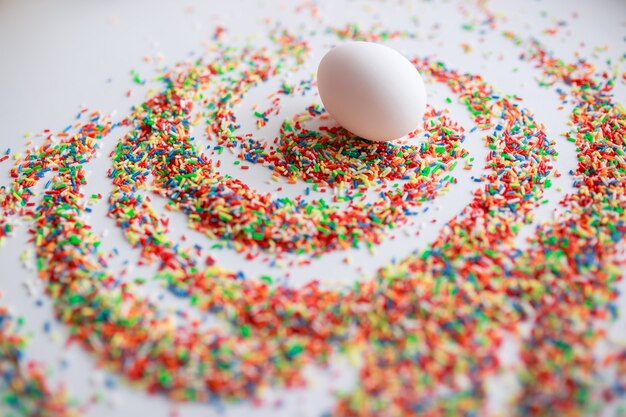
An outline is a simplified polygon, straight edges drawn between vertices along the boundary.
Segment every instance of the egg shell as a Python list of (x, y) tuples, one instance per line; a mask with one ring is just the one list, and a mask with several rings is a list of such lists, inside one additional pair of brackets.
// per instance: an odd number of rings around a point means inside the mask
[(317, 70), (317, 80), (320, 97), (328, 113), (343, 127), (357, 136), (374, 141), (387, 141), (397, 139), (416, 129), (422, 120), (426, 105), (426, 92), (422, 78), (415, 66), (396, 50), (383, 45), (370, 42), (352, 42), (332, 48), (322, 59)]

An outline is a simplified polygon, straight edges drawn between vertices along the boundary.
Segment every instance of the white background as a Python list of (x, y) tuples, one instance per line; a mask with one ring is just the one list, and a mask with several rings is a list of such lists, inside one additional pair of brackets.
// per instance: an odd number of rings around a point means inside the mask
[[(485, 19), (480, 10), (468, 2), (318, 1), (321, 20), (315, 20), (307, 9), (296, 14), (297, 3), (285, 1), (84, 1), (34, 1), (0, 0), (0, 155), (9, 147), (15, 153), (25, 148), (27, 132), (60, 131), (73, 121), (81, 106), (111, 114), (116, 121), (129, 115), (130, 106), (141, 103), (149, 89), (160, 85), (152, 80), (158, 67), (201, 56), (218, 23), (228, 29), (227, 40), (267, 43), (267, 17), (303, 34), (315, 30), (321, 35), (309, 37), (314, 52), (301, 73), (292, 75), (295, 80), (311, 77), (322, 55), (338, 39), (320, 34), (330, 25), (342, 27), (347, 23), (359, 23), (364, 30), (376, 22), (388, 30), (408, 29), (418, 34), (415, 40), (389, 42), (407, 56), (436, 56), (450, 67), (479, 74), (506, 94), (519, 94), (556, 141), (560, 156), (557, 166), (565, 174), (575, 166), (574, 146), (558, 136), (566, 130), (568, 111), (557, 111), (560, 102), (554, 91), (537, 87), (538, 70), (516, 58), (523, 51), (499, 35), (503, 29), (511, 29), (523, 37), (537, 36), (564, 60), (573, 60), (576, 50), (603, 69), (609, 58), (625, 72), (626, 30), (626, 2), (618, 0), (600, 1), (493, 2), (490, 7), (498, 16), (508, 19), (494, 31), (484, 31), (479, 22)], [(25, 318), (32, 340), (25, 357), (42, 361), (49, 367), (52, 384), (64, 383), (82, 403), (97, 395), (101, 400), (89, 408), (87, 416), (168, 416), (177, 411), (186, 416), (209, 416), (219, 414), (214, 406), (198, 404), (177, 405), (125, 385), (123, 380), (97, 368), (93, 359), (74, 346), (64, 353), (65, 329), (53, 320), (51, 306), (38, 284), (29, 258), (23, 266), (20, 256), (29, 248), (27, 226), (23, 223), (0, 251), (0, 289), (6, 294), (1, 302), (10, 305), (14, 314)], [(464, 145), (477, 160), (473, 171), (456, 170), (460, 183), (434, 203), (428, 213), (417, 216), (404, 232), (391, 233), (372, 256), (365, 249), (325, 255), (307, 267), (289, 269), (293, 286), (316, 278), (331, 286), (371, 277), (376, 269), (415, 250), (423, 250), (435, 237), (440, 225), (459, 212), (470, 200), (474, 186), (469, 177), (481, 173), (486, 153), (478, 132), (468, 136)], [(310, 388), (290, 391), (272, 390), (260, 410), (247, 403), (226, 406), (226, 415), (250, 415), (314, 416), (332, 409), (334, 388), (348, 388), (355, 383), (355, 371), (344, 358), (337, 357), (330, 370), (310, 369)], [(121, 249), (118, 265), (129, 259), (131, 266), (137, 257), (106, 214), (106, 199), (95, 207), (91, 219), (98, 231), (110, 230), (105, 247)], [(104, 141), (98, 160), (90, 165), (87, 193), (100, 192), (106, 195), (110, 187), (105, 173), (110, 165), (107, 156), (120, 132), (115, 132)], [(266, 272), (282, 278), (287, 270), (269, 267), (263, 261), (247, 262), (227, 249), (210, 253), (227, 268), (244, 270), (251, 278)], [(225, 155), (224, 171), (242, 179), (258, 190), (276, 193), (277, 184), (266, 184), (270, 174), (265, 168), (253, 166), (248, 172), (234, 168)], [(237, 115), (244, 128), (254, 131), (251, 104), (261, 102), (278, 84), (269, 84), (256, 90), (238, 109)], [(494, 413), (503, 412), (514, 383), (505, 376), (492, 383), (489, 404)], [(538, 221), (549, 217), (563, 193), (571, 190), (571, 178), (564, 174), (546, 194), (550, 203), (537, 212)], [(187, 230), (184, 215), (171, 214), (175, 236), (185, 233), (191, 245), (198, 242), (207, 248), (211, 243), (200, 234)], [(283, 116), (293, 115), (320, 98), (312, 95), (283, 102)], [(189, 308), (155, 285), (149, 288), (166, 309)], [(441, 109), (450, 93), (439, 85), (427, 84), (430, 102)], [(449, 106), (453, 117), (469, 130), (473, 125), (463, 108), (455, 102)], [(0, 184), (7, 185), (11, 160), (0, 164)], [(143, 87), (132, 83), (131, 68), (150, 81)], [(257, 134), (268, 138), (277, 133), (277, 123), (272, 123)], [(545, 35), (543, 30), (557, 26), (559, 20), (567, 23), (556, 36)], [(515, 362), (515, 346), (508, 346), (502, 353), (505, 361)], [(297, 195), (303, 187), (283, 185), (286, 195)], [(624, 102), (625, 85), (618, 81), (616, 96)], [(162, 56), (162, 63), (145, 63), (144, 56)], [(150, 269), (134, 269), (129, 276), (149, 275)], [(477, 28), (474, 32), (463, 31), (461, 25), (474, 22)], [(42, 330), (45, 322), (51, 322), (52, 331), (45, 334)], [(348, 255), (355, 261), (351, 266), (340, 261)], [(197, 140), (207, 142), (201, 130), (196, 132)], [(530, 226), (523, 230), (520, 241), (533, 230)], [(473, 51), (465, 53), (461, 45), (465, 41)], [(104, 381), (114, 381), (115, 388), (108, 388)], [(35, 300), (43, 300), (43, 307), (35, 307)], [(282, 399), (283, 406), (274, 406), (275, 399)], [(626, 327), (623, 320), (612, 328)], [(134, 91), (130, 98), (125, 95), (130, 88)]]

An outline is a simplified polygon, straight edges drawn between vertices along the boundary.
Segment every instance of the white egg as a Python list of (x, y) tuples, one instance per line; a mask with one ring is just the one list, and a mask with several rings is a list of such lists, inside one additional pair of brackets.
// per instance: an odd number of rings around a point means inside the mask
[(387, 141), (397, 139), (416, 129), (422, 120), (426, 105), (426, 94), (424, 84), (420, 74), (413, 64), (397, 51), (387, 46), (369, 42), (352, 42), (332, 48), (320, 62), (317, 73), (317, 80), (320, 97), (328, 113), (343, 127), (357, 136), (374, 141)]

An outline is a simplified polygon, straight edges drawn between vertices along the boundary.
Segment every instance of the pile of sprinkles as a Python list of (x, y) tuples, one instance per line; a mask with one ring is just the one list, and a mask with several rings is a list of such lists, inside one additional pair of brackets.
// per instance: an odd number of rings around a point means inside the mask
[(63, 390), (54, 391), (48, 385), (44, 366), (36, 362), (29, 361), (26, 365), (22, 363), (22, 349), (27, 342), (25, 337), (19, 333), (23, 319), (12, 317), (6, 307), (0, 307), (0, 390), (2, 390), (4, 404), (22, 415), (29, 416), (35, 415), (46, 416), (73, 417), (79, 416), (78, 407), (70, 401), (68, 393)]
[[(426, 139), (421, 146), (374, 144), (360, 140), (339, 127), (322, 125), (316, 130), (304, 126), (306, 120), (322, 113), (314, 108), (283, 123), (272, 147), (249, 134), (238, 135), (234, 108), (250, 87), (277, 71), (268, 52), (244, 50), (240, 58), (226, 50), (218, 62), (203, 63), (199, 59), (191, 67), (163, 75), (167, 88), (137, 108), (130, 121), (135, 129), (121, 141), (112, 155), (114, 166), (110, 173), (117, 188), (111, 196), (111, 215), (126, 229), (133, 229), (133, 219), (126, 219), (129, 205), (138, 205), (134, 195), (139, 188), (148, 188), (170, 199), (169, 209), (186, 212), (192, 227), (210, 237), (228, 241), (231, 246), (240, 251), (258, 250), (318, 254), (344, 248), (358, 247), (360, 242), (379, 244), (388, 229), (406, 222), (413, 209), (434, 198), (457, 180), (450, 173), (468, 153), (461, 146), (465, 130), (450, 119), (447, 113), (431, 109), (425, 116), (423, 131), (412, 133)], [(273, 178), (285, 178), (290, 182), (302, 180), (311, 184), (310, 190), (322, 185), (345, 190), (331, 202), (303, 197), (274, 199), (268, 194), (260, 194), (241, 181), (219, 173), (220, 161), (214, 162), (213, 157), (224, 149), (236, 152), (243, 162), (266, 165), (273, 173)], [(190, 134), (194, 97), (205, 96), (200, 103), (209, 109), (208, 134), (218, 142), (209, 155), (198, 152)], [(368, 189), (378, 184), (379, 197), (373, 202), (364, 202)], [(402, 180), (403, 184), (387, 187), (392, 180)], [(211, 96), (203, 95), (212, 87), (218, 92)], [(341, 208), (336, 202), (348, 202)]]
[[(235, 110), (251, 88), (281, 74), (282, 68), (304, 64), (310, 47), (288, 31), (272, 35), (276, 51), (222, 48), (216, 61), (194, 61), (162, 75), (164, 88), (136, 108), (128, 119), (116, 124), (96, 113), (83, 114), (79, 122), (17, 158), (11, 172), (13, 183), (0, 194), (0, 240), (10, 236), (13, 216), (29, 221), (39, 274), (59, 320), (69, 328), (72, 340), (91, 352), (98, 361), (147, 389), (179, 401), (217, 402), (257, 398), (270, 385), (290, 387), (306, 384), (301, 370), (307, 364), (328, 365), (331, 355), (342, 354), (358, 358), (359, 380), (356, 388), (338, 395), (333, 416), (475, 416), (487, 413), (487, 379), (505, 372), (499, 358), (500, 347), (509, 336), (519, 340), (521, 365), (514, 371), (521, 387), (513, 400), (514, 414), (522, 416), (583, 416), (626, 394), (624, 347), (600, 362), (592, 351), (604, 337), (604, 325), (616, 315), (616, 284), (621, 278), (618, 255), (626, 230), (626, 162), (624, 158), (626, 109), (611, 96), (615, 78), (583, 62), (567, 64), (552, 55), (537, 41), (526, 42), (511, 32), (504, 35), (525, 49), (521, 59), (533, 62), (559, 94), (575, 103), (566, 139), (576, 144), (578, 165), (572, 173), (575, 191), (561, 200), (562, 212), (540, 224), (523, 249), (514, 240), (523, 224), (529, 223), (554, 177), (555, 141), (518, 96), (504, 96), (479, 75), (458, 72), (435, 60), (417, 57), (412, 60), (424, 76), (447, 86), (465, 106), (488, 146), (487, 168), (470, 204), (446, 224), (429, 248), (378, 270), (375, 278), (340, 289), (327, 289), (316, 280), (296, 289), (272, 281), (271, 277), (246, 277), (208, 261), (202, 263), (168, 236), (168, 221), (152, 207), (149, 192), (168, 198), (168, 208), (186, 213), (190, 226), (212, 238), (231, 242), (235, 251), (318, 254), (380, 243), (391, 228), (402, 226), (417, 207), (457, 183), (451, 172), (469, 154), (462, 147), (465, 129), (451, 119), (447, 110), (430, 109), (415, 136), (425, 139), (420, 146), (364, 143), (332, 123), (316, 104), (281, 124), (279, 136), (269, 141), (257, 140), (255, 133), (240, 133)], [(187, 297), (191, 306), (218, 318), (223, 325), (206, 330), (198, 320), (180, 323), (111, 271), (99, 236), (86, 220), (89, 198), (84, 192), (86, 170), (103, 140), (110, 140), (119, 125), (130, 127), (111, 154), (109, 214), (145, 263), (158, 263), (158, 276), (176, 296)], [(0, 363), (6, 403), (25, 414), (76, 415), (77, 407), (69, 402), (65, 393), (49, 390), (38, 368), (20, 363), (23, 339), (4, 308), (0, 312)], [(293, 199), (259, 193), (240, 181), (220, 172), (220, 153), (233, 152), (241, 162), (272, 171), (273, 178), (339, 190), (331, 203), (313, 193)], [(382, 41), (402, 33), (362, 33), (355, 25), (333, 31), (340, 37)], [(191, 136), (192, 125), (205, 123), (210, 152), (201, 152)], [(619, 371), (615, 381), (602, 381), (602, 370), (611, 365)], [(260, 113), (262, 121), (279, 115), (279, 99), (271, 110)], [(48, 177), (41, 197), (34, 187)], [(292, 87), (282, 85), (280, 94), (293, 94)]]

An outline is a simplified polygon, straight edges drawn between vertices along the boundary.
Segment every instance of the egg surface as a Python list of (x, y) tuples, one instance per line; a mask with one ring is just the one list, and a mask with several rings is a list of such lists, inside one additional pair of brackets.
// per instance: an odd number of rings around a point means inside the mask
[(317, 70), (317, 80), (320, 97), (328, 113), (343, 127), (357, 136), (374, 141), (387, 141), (397, 139), (416, 129), (422, 120), (426, 105), (426, 94), (424, 84), (421, 76), (413, 64), (397, 51), (384, 45), (368, 42), (352, 42), (332, 48), (322, 59)]

